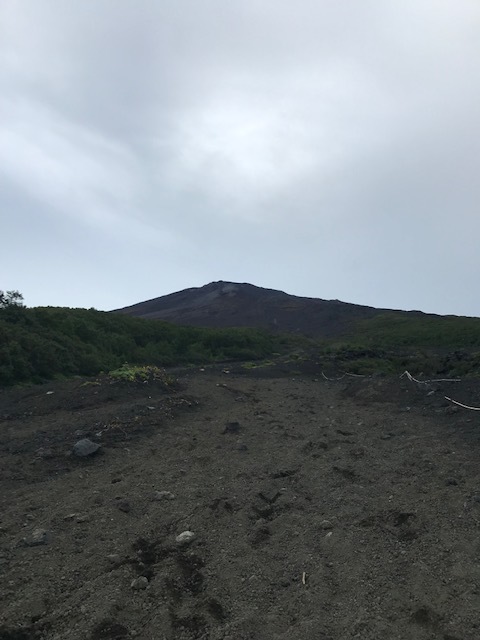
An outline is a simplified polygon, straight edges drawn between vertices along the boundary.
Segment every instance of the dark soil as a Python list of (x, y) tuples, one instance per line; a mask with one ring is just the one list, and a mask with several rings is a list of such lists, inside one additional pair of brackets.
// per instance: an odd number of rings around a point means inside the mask
[[(178, 372), (179, 384), (172, 390), (161, 384), (112, 383), (111, 379), (79, 380), (0, 392), (0, 640), (92, 640), (137, 638), (144, 640), (290, 640), (298, 637), (319, 640), (478, 640), (480, 632), (480, 413), (452, 407), (445, 395), (471, 405), (480, 405), (479, 381), (419, 385), (400, 378), (346, 378), (329, 382), (305, 364), (305, 373), (264, 369), (199, 370)], [(103, 445), (98, 453), (82, 460), (71, 455), (73, 444), (84, 437)], [(180, 546), (175, 537), (186, 530), (195, 532), (194, 541)], [(46, 530), (40, 544), (31, 544), (34, 529)], [(175, 497), (154, 498), (159, 491), (170, 491)]]

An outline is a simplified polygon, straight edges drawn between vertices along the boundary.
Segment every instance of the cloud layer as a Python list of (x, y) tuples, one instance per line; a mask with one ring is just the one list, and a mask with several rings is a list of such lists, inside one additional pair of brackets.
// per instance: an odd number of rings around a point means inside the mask
[(480, 305), (473, 294), (480, 272), (476, 244), (480, 234), (479, 183), (475, 176), (480, 154), (478, 115), (480, 96), (480, 6), (475, 0), (347, 1), (340, 3), (304, 0), (294, 5), (286, 0), (179, 2), (100, 0), (94, 3), (4, 0), (0, 9), (0, 164), (1, 232), (5, 247), (0, 255), (1, 289), (22, 289), (28, 303), (113, 308), (218, 279), (250, 282), (294, 293), (393, 308), (415, 308), (442, 313), (480, 315)]

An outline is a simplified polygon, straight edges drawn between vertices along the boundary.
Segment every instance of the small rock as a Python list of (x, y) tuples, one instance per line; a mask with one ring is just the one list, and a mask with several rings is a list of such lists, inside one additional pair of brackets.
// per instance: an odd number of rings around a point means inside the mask
[(90, 456), (94, 454), (101, 448), (100, 444), (92, 442), (91, 440), (85, 438), (78, 441), (73, 447), (73, 455), (80, 457), (86, 457)]
[(448, 486), (456, 486), (458, 485), (458, 481), (454, 478), (448, 478), (445, 480), (445, 484)]
[(149, 583), (147, 578), (143, 576), (140, 576), (132, 581), (131, 584), (131, 588), (134, 590), (143, 590), (147, 588)]
[(156, 491), (154, 494), (152, 499), (156, 501), (170, 500), (174, 500), (175, 496), (172, 492), (168, 491)]
[(118, 554), (109, 554), (107, 557), (107, 559), (112, 565), (117, 566), (121, 564), (121, 556)]
[(33, 530), (31, 534), (22, 540), (23, 544), (30, 547), (36, 546), (43, 545), (48, 543), (50, 539), (50, 534), (46, 529), (38, 528)]
[(248, 450), (248, 446), (247, 445), (243, 443), (239, 443), (236, 448), (239, 451), (246, 451)]
[(81, 515), (76, 518), (76, 522), (80, 524), (81, 523), (89, 522), (91, 519), (89, 515)]
[(240, 424), (237, 420), (233, 422), (226, 423), (226, 424), (222, 433), (224, 434), (231, 433), (229, 434), (238, 433), (240, 429)]
[(331, 522), (327, 520), (323, 520), (320, 524), (320, 527), (325, 530), (328, 530), (333, 528), (333, 526)]
[(46, 395), (50, 395), (54, 394), (54, 391), (48, 391), (47, 390)]
[(187, 530), (179, 534), (176, 538), (176, 540), (177, 544), (182, 545), (186, 545), (191, 543), (195, 538), (196, 537), (194, 532), (190, 531)]
[(127, 513), (131, 511), (131, 507), (129, 502), (125, 499), (119, 499), (116, 504), (117, 508), (123, 512)]
[(63, 518), (64, 521), (70, 521), (76, 518), (77, 516), (77, 514), (75, 513), (72, 513), (65, 515)]

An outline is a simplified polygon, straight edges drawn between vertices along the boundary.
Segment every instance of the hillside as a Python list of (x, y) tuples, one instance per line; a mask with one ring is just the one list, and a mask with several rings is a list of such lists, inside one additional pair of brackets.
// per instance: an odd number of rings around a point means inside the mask
[(36, 382), (57, 377), (79, 375), (91, 375), (117, 368), (125, 363), (148, 364), (167, 366), (229, 360), (253, 360), (283, 351), (288, 344), (281, 336), (269, 335), (263, 331), (252, 329), (211, 329), (195, 327), (180, 327), (165, 322), (144, 320), (89, 309), (45, 308), (27, 308), (18, 306), (0, 310), (0, 386), (24, 382)]
[[(346, 303), (335, 300), (328, 301), (320, 299), (294, 296), (283, 292), (259, 287), (246, 283), (236, 283), (219, 281), (197, 288), (191, 288), (117, 310), (114, 312), (147, 319), (161, 319), (177, 324), (217, 328), (222, 327), (254, 327), (283, 332), (291, 332), (317, 338), (330, 338), (343, 335), (353, 328), (358, 321), (370, 319), (381, 313), (395, 313), (387, 310)], [(424, 315), (419, 312), (411, 312), (412, 315)]]
[[(377, 309), (339, 302), (297, 297), (247, 284), (213, 283), (197, 289), (190, 289), (114, 312), (49, 307), (27, 308), (16, 304), (0, 310), (0, 385), (5, 385), (79, 375), (92, 375), (117, 368), (125, 363), (166, 367), (228, 361), (243, 361), (248, 367), (263, 359), (283, 361), (311, 358), (322, 362), (326, 370), (339, 370), (354, 373), (393, 373), (407, 368), (413, 373), (427, 371), (433, 374), (457, 375), (478, 374), (480, 367), (480, 319)], [(170, 322), (156, 318), (162, 313)]]

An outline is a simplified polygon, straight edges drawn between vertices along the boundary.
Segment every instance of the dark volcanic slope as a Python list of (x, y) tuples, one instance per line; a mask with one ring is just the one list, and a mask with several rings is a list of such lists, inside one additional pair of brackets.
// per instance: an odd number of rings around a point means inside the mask
[(115, 312), (150, 319), (160, 319), (178, 324), (208, 327), (253, 327), (278, 330), (284, 332), (295, 332), (311, 336), (331, 337), (343, 333), (358, 320), (366, 319), (387, 311), (378, 309), (341, 302), (293, 296), (280, 291), (262, 288), (245, 283), (241, 284), (219, 281), (197, 288), (192, 288), (127, 307)]
[[(480, 394), (479, 380), (436, 384), (436, 391), (400, 378), (348, 378), (333, 382), (271, 367), (269, 373), (243, 369), (223, 374), (221, 366), (180, 372), (178, 385), (115, 383), (105, 375), (89, 381), (79, 379), (0, 391), (0, 640), (479, 640), (480, 431), (475, 413), (445, 405), (444, 393), (470, 405)], [(69, 455), (78, 438), (86, 436), (102, 446), (95, 456), (84, 458)], [(190, 543), (180, 543), (176, 536), (191, 530)]]

